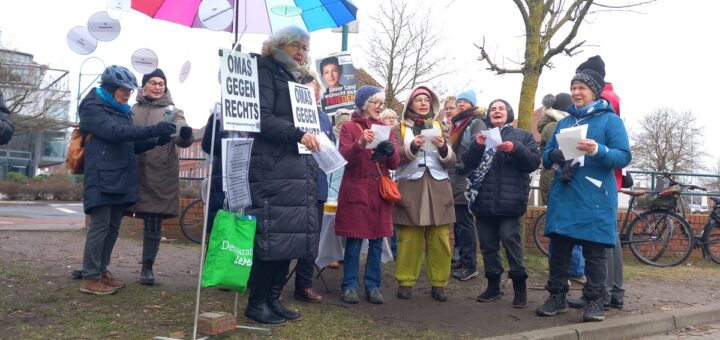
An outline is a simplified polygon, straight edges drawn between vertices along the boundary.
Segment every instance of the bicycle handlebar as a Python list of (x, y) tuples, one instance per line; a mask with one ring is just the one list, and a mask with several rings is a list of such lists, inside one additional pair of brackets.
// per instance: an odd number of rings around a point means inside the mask
[(682, 188), (689, 190), (694, 190), (707, 191), (707, 188), (702, 187), (690, 184), (687, 184), (681, 183), (672, 178), (669, 173), (663, 173), (660, 175), (668, 181), (670, 186), (674, 185), (678, 185)]

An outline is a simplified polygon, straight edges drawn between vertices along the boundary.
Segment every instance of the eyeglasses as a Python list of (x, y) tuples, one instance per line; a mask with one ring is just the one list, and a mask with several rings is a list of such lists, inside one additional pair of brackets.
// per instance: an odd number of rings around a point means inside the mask
[(396, 116), (388, 116), (383, 119), (392, 120), (396, 120), (399, 118)]
[(301, 50), (307, 53), (308, 52), (310, 51), (309, 47), (307, 45), (303, 45), (297, 42), (293, 42), (289, 44), (288, 45), (296, 49)]
[(381, 101), (368, 101), (368, 102), (373, 104), (378, 107), (382, 107), (386, 105), (385, 102)]
[(163, 82), (147, 81), (149, 82), (147, 84), (151, 87), (158, 87), (163, 88), (165, 87), (165, 83)]
[(418, 97), (412, 100), (414, 101), (412, 102), (417, 103), (430, 103), (430, 99), (428, 98), (422, 97)]

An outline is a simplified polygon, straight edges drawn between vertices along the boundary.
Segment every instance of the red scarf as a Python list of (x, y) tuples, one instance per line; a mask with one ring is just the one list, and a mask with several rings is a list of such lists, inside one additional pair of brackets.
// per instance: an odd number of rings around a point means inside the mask
[(452, 122), (452, 126), (450, 132), (451, 145), (456, 148), (457, 144), (470, 121), (474, 118), (473, 114), (469, 114), (460, 120)]

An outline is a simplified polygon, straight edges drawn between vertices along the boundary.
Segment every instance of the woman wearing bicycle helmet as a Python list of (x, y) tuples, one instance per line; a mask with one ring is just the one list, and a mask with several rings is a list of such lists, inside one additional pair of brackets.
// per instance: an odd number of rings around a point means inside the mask
[(113, 278), (107, 270), (124, 210), (139, 200), (137, 163), (135, 155), (169, 142), (171, 134), (175, 133), (176, 128), (174, 123), (164, 121), (151, 126), (134, 126), (131, 117), (131, 108), (128, 102), (132, 93), (137, 87), (136, 78), (129, 70), (121, 66), (111, 65), (105, 69), (101, 77), (101, 85), (88, 93), (82, 101), (78, 109), (80, 129), (83, 135), (90, 134), (90, 139), (85, 143), (84, 154), (84, 183), (83, 201), (85, 213), (90, 215), (90, 222), (86, 238), (83, 257), (83, 270), (80, 291), (89, 294), (112, 294), (125, 285), (122, 281)]
[[(631, 154), (627, 133), (622, 120), (615, 114), (610, 103), (601, 96), (605, 78), (595, 70), (588, 68), (577, 72), (571, 81), (571, 93), (573, 104), (568, 109), (569, 115), (558, 122), (554, 135), (550, 139), (543, 153), (543, 164), (546, 169), (556, 168), (548, 201), (547, 223), (545, 229), (545, 235), (551, 238), (552, 242), (549, 258), (549, 278), (546, 287), (550, 295), (544, 303), (536, 309), (536, 315), (551, 316), (567, 312), (566, 296), (568, 289), (568, 265), (573, 246), (577, 244), (582, 245), (586, 265), (585, 272), (587, 280), (582, 290), (585, 303), (583, 321), (600, 321), (604, 319), (602, 299), (605, 293), (606, 265), (605, 250), (616, 246), (617, 188), (614, 173), (614, 168), (623, 168), (631, 161)], [(563, 128), (587, 125), (586, 137), (578, 142), (576, 149), (584, 153), (582, 164), (578, 159), (568, 160), (560, 149), (556, 136)]]

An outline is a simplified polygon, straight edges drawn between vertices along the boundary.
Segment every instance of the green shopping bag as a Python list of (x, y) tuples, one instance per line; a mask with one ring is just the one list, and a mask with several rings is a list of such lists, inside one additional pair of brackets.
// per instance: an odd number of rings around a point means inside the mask
[(256, 225), (255, 217), (219, 210), (215, 218), (213, 228), (210, 238), (207, 254), (203, 270), (201, 283), (202, 287), (220, 287), (234, 290), (240, 293), (245, 291), (250, 273), (253, 260), (253, 248)]

